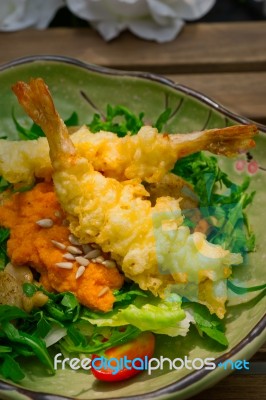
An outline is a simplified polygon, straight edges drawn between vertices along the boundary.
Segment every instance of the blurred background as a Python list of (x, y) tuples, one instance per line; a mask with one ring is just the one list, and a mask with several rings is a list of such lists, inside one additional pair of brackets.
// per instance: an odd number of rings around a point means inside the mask
[[(237, 21), (257, 21), (266, 19), (266, 0), (217, 0), (214, 6), (209, 13), (196, 22), (214, 22)], [(54, 27), (59, 26), (63, 27), (72, 26), (87, 26), (89, 23), (75, 16), (65, 7), (62, 7), (56, 14), (50, 25), (50, 26)]]

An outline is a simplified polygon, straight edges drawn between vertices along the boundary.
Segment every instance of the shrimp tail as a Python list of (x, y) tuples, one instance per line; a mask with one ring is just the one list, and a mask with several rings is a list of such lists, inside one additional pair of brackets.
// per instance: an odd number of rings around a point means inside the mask
[(69, 159), (69, 157), (74, 156), (76, 152), (73, 144), (69, 136), (68, 130), (66, 126), (56, 110), (52, 97), (46, 84), (41, 78), (30, 79), (32, 80), (28, 83), (20, 81), (13, 85), (12, 89), (21, 105), (30, 118), (38, 125), (39, 125), (45, 134), (48, 140), (50, 149), (50, 154), (52, 163)]
[(218, 155), (224, 155), (228, 157), (243, 153), (255, 146), (255, 142), (253, 138), (258, 132), (258, 129), (256, 125), (237, 125), (224, 128), (207, 130), (200, 132), (196, 132), (189, 134), (179, 134), (169, 135), (170, 139), (176, 150), (178, 158), (184, 157), (195, 152), (206, 150)]

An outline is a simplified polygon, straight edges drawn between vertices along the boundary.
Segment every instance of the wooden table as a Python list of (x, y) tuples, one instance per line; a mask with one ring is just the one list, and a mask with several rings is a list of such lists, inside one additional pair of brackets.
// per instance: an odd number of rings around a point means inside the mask
[[(223, 23), (193, 24), (187, 25), (175, 41), (164, 44), (159, 44), (142, 40), (128, 33), (124, 33), (117, 39), (107, 44), (95, 31), (88, 28), (76, 29), (55, 28), (44, 31), (35, 31), (29, 30), (13, 33), (0, 33), (0, 64), (20, 57), (39, 54), (63, 55), (77, 58), (86, 62), (119, 69), (149, 71), (164, 75), (176, 82), (184, 84), (200, 91), (211, 97), (232, 110), (255, 121), (266, 124), (266, 22), (240, 23)], [(261, 400), (266, 398), (266, 370), (264, 373), (243, 375), (232, 374), (214, 387), (193, 398), (195, 400), (241, 400)], [(259, 366), (266, 365), (266, 345), (252, 359)]]
[(262, 123), (266, 123), (266, 22), (250, 22), (248, 23), (221, 23), (195, 24), (187, 25), (176, 40), (162, 45), (154, 42), (145, 41), (126, 33), (122, 34), (119, 38), (107, 43), (94, 31), (88, 28), (76, 29), (55, 28), (45, 31), (35, 31), (29, 30), (13, 33), (0, 33), (0, 64), (16, 58), (29, 55), (44, 54), (67, 55), (87, 62), (120, 69), (150, 71), (165, 75), (176, 82), (181, 83), (203, 92), (238, 113)]

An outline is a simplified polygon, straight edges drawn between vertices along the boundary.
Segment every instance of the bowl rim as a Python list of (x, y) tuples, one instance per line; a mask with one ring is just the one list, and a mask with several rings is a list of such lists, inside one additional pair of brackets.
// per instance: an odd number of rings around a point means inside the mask
[[(230, 111), (226, 108), (206, 95), (187, 86), (175, 82), (161, 75), (148, 72), (118, 70), (87, 63), (74, 58), (55, 55), (36, 55), (15, 59), (0, 66), (0, 73), (14, 67), (25, 64), (41, 61), (55, 62), (69, 64), (100, 74), (114, 76), (123, 76), (151, 80), (185, 94), (198, 100), (227, 117), (244, 124), (255, 124), (262, 133), (266, 133), (266, 125), (264, 125)], [(202, 369), (193, 372), (187, 375), (176, 382), (167, 385), (159, 389), (138, 395), (113, 397), (108, 400), (138, 400), (142, 398), (146, 400), (154, 399), (173, 394), (188, 388), (217, 370), (210, 370)], [(216, 364), (222, 363), (227, 359), (235, 356), (248, 345), (260, 337), (265, 340), (266, 338), (266, 313), (250, 332), (235, 346), (229, 351), (214, 360)], [(33, 391), (0, 380), (0, 389), (10, 391), (14, 390), (29, 397), (29, 399), (38, 400), (73, 400), (73, 398), (54, 394)], [(227, 375), (226, 371), (222, 369), (218, 376), (222, 378)], [(252, 350), (251, 355), (255, 353), (261, 344), (259, 340), (259, 344)]]
[(240, 123), (247, 124), (255, 124), (261, 132), (266, 132), (266, 125), (260, 123), (231, 111), (210, 97), (197, 90), (193, 89), (188, 86), (182, 84), (176, 83), (170, 79), (165, 77), (162, 75), (149, 72), (121, 70), (88, 63), (72, 57), (53, 55), (32, 55), (34, 56), (21, 57), (0, 65), (0, 73), (8, 69), (16, 66), (38, 61), (62, 62), (63, 63), (70, 64), (98, 73), (105, 75), (122, 76), (141, 78), (157, 82), (174, 89), (199, 100), (218, 112), (222, 113), (225, 117), (233, 119)]

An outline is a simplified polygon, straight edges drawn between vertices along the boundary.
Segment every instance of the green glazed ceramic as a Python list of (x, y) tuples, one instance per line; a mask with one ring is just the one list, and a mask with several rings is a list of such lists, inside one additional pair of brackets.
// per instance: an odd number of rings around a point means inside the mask
[[(250, 123), (247, 119), (235, 115), (205, 96), (190, 89), (173, 83), (165, 78), (146, 73), (136, 73), (117, 71), (86, 64), (76, 60), (52, 56), (42, 56), (17, 60), (0, 67), (0, 136), (16, 137), (14, 124), (11, 117), (13, 110), (20, 123), (29, 126), (31, 121), (24, 114), (11, 90), (12, 84), (19, 80), (28, 80), (32, 77), (43, 77), (49, 86), (60, 114), (65, 120), (75, 110), (78, 114), (80, 124), (90, 122), (94, 113), (105, 113), (107, 104), (127, 106), (136, 113), (145, 112), (145, 122), (152, 123), (168, 106), (173, 111), (165, 130), (182, 133), (216, 127), (222, 127), (238, 123)], [(158, 399), (187, 399), (200, 391), (213, 385), (233, 371), (218, 366), (213, 371), (203, 369), (192, 371), (185, 369), (171, 371), (166, 368), (161, 371), (154, 371), (150, 376), (145, 372), (128, 381), (114, 384), (97, 382), (90, 373), (67, 370), (58, 370), (55, 376), (43, 376), (43, 371), (35, 360), (29, 360), (25, 364), (26, 376), (19, 386), (4, 380), (0, 381), (0, 398), (11, 400), (51, 400), (72, 398), (85, 400), (114, 399)], [(226, 333), (230, 344), (228, 349), (224, 350), (207, 339), (203, 339), (192, 330), (190, 334), (184, 338), (172, 338), (162, 335), (157, 337), (156, 357), (183, 358), (188, 355), (192, 358), (215, 357), (217, 364), (226, 360), (247, 360), (256, 352), (266, 339), (266, 301), (265, 292), (256, 292), (251, 295), (235, 295), (230, 292), (226, 322)], [(265, 232), (266, 220), (265, 207), (266, 195), (265, 191), (266, 183), (266, 126), (258, 125), (261, 131), (260, 135), (256, 138), (257, 146), (248, 154), (248, 161), (243, 154), (240, 159), (245, 159), (246, 169), (237, 172), (234, 159), (219, 158), (222, 168), (237, 182), (241, 182), (247, 173), (251, 176), (251, 190), (257, 191), (254, 201), (249, 210), (250, 220), (257, 237), (257, 251), (249, 255), (247, 265), (235, 270), (234, 276), (242, 285), (253, 286), (265, 283), (266, 238)], [(259, 167), (257, 171), (249, 170), (251, 158)]]

